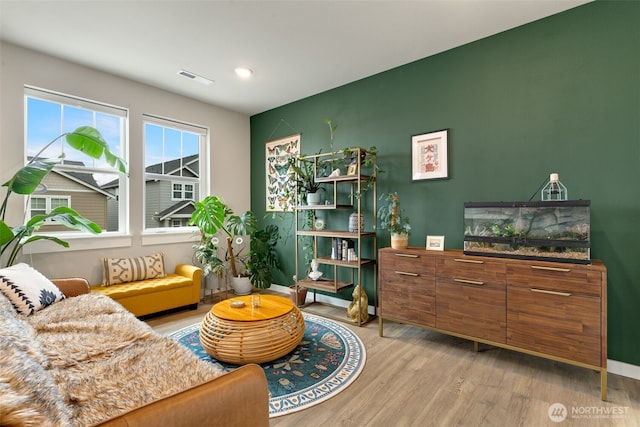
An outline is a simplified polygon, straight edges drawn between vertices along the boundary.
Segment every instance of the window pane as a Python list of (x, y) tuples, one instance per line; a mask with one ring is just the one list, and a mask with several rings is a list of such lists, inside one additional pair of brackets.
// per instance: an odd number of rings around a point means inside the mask
[(149, 172), (158, 173), (162, 173), (162, 170), (148, 170), (151, 165), (161, 165), (163, 156), (162, 153), (162, 128), (159, 126), (147, 123), (144, 130), (145, 144), (145, 167)]
[(46, 200), (45, 198), (37, 197), (32, 197), (31, 202), (32, 209), (37, 209), (42, 210), (46, 209)]
[[(62, 105), (33, 98), (27, 98), (27, 154), (28, 158), (35, 156), (47, 144), (62, 133), (61, 123), (62, 109)], [(58, 157), (62, 152), (62, 142), (59, 140), (47, 149), (48, 157), (53, 158)]]
[(91, 111), (74, 107), (69, 106), (65, 106), (63, 110), (64, 118), (64, 132), (70, 132), (81, 126), (85, 126), (89, 124), (93, 125), (94, 121), (93, 114)]
[(52, 210), (58, 207), (67, 207), (69, 206), (67, 198), (51, 198), (51, 208)]
[[(181, 156), (181, 132), (173, 129), (165, 128), (164, 133), (163, 156), (165, 162), (168, 160), (180, 160)], [(165, 169), (164, 174), (175, 174), (177, 168), (175, 164), (165, 163)]]
[(175, 199), (182, 199), (182, 185), (180, 184), (173, 184), (173, 193), (172, 198)]
[(42, 215), (46, 214), (46, 199), (44, 198), (37, 197), (33, 197), (32, 196), (31, 201), (30, 217), (37, 215)]
[(194, 190), (193, 192), (194, 186), (190, 184), (185, 184), (184, 189), (185, 187), (184, 194), (184, 199), (186, 199), (193, 200), (194, 194)]

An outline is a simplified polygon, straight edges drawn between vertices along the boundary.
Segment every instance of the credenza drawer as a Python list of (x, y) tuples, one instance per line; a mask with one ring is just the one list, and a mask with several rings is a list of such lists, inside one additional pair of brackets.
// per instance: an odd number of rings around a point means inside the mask
[(507, 280), (510, 285), (529, 288), (573, 294), (577, 293), (597, 296), (601, 296), (602, 282), (602, 276), (600, 271), (583, 267), (578, 265), (570, 265), (566, 264), (549, 266), (545, 264), (511, 264), (507, 266)]
[(435, 326), (435, 278), (411, 274), (409, 275), (387, 270), (381, 270), (380, 283), (380, 309), (381, 315), (426, 326)]
[(597, 366), (602, 366), (601, 353), (602, 338), (601, 317), (601, 301), (598, 297), (583, 295), (540, 292), (533, 288), (509, 286), (507, 290), (507, 344), (525, 349)]
[(506, 283), (506, 268), (504, 262), (499, 262), (484, 260), (480, 260), (476, 258), (452, 257), (441, 258), (436, 261), (437, 277), (478, 281), (487, 283), (502, 284)]
[(438, 278), (436, 284), (436, 328), (489, 340), (499, 343), (506, 343), (506, 292), (504, 284), (495, 284), (472, 281), (457, 281), (453, 279), (444, 279)]
[(435, 258), (426, 256), (427, 255), (413, 252), (395, 252), (391, 253), (380, 253), (379, 262), (380, 269), (384, 270), (397, 271), (405, 273), (431, 276), (435, 276)]

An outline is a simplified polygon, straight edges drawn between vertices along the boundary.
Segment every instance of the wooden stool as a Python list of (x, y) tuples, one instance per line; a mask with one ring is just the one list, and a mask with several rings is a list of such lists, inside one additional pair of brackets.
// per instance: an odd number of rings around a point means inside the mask
[[(304, 319), (299, 309), (287, 298), (271, 295), (261, 295), (260, 306), (256, 308), (252, 307), (250, 295), (222, 301), (214, 305), (202, 322), (200, 328), (200, 341), (202, 346), (207, 353), (217, 360), (238, 365), (253, 363), (262, 363), (274, 360), (291, 352), (300, 342), (304, 334)], [(239, 301), (244, 302), (244, 308), (235, 308), (230, 305)]]

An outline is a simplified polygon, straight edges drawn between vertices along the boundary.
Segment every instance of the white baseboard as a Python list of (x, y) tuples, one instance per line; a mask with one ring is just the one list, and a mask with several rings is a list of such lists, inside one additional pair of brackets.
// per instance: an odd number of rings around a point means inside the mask
[(640, 366), (630, 364), (622, 362), (608, 359), (607, 362), (607, 372), (635, 379), (640, 381)]
[[(640, 366), (630, 364), (609, 359), (607, 362), (607, 372), (639, 380), (640, 380)], [(321, 294), (317, 294), (316, 299), (319, 302), (327, 303), (335, 306), (348, 308), (350, 301)], [(287, 294), (289, 293), (288, 287), (275, 284), (271, 286), (273, 290)], [(369, 313), (373, 313), (373, 307), (369, 306)]]

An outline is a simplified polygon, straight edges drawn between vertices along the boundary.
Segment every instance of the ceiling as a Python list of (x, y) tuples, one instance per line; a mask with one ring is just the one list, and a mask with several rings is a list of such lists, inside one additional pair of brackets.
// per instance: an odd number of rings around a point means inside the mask
[[(101, 0), (0, 0), (0, 38), (5, 41), (60, 57), (68, 60), (249, 115), (253, 115), (536, 20), (588, 2), (583, 0), (502, 0), (326, 1), (298, 0), (281, 1)], [(181, 68), (215, 81), (207, 86), (177, 75)], [(254, 70), (252, 78), (246, 81), (235, 75), (234, 68), (243, 65)]]

